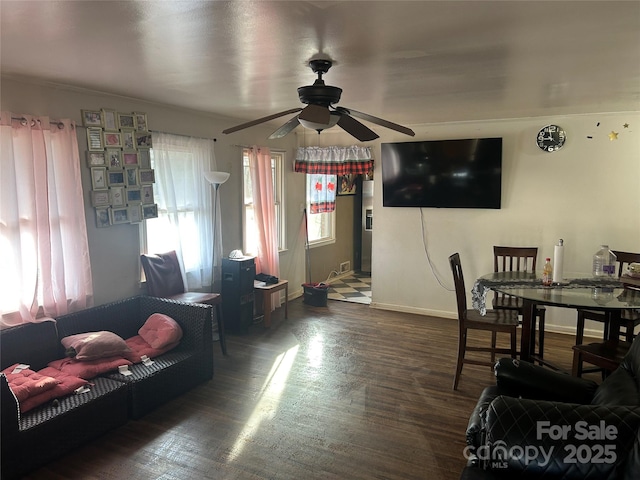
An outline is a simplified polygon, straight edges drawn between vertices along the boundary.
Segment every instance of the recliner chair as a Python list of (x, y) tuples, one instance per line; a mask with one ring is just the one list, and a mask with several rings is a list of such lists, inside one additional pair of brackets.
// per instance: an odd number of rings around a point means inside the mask
[(499, 359), (495, 367), (496, 385), (484, 389), (471, 416), (467, 430), (467, 466), (462, 473), (461, 479), (506, 479), (519, 478), (538, 479), (619, 479), (630, 480), (640, 478), (640, 341), (637, 337), (620, 366), (599, 385), (593, 381), (576, 377), (510, 358)]

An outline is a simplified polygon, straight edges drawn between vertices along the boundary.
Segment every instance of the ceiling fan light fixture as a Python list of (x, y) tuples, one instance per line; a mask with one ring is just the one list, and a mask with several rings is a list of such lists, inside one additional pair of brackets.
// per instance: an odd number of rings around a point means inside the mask
[(330, 117), (329, 123), (325, 124), (313, 122), (299, 118), (299, 122), (303, 127), (320, 132), (320, 131), (334, 127), (338, 122), (340, 120), (341, 114), (337, 112), (331, 112)]

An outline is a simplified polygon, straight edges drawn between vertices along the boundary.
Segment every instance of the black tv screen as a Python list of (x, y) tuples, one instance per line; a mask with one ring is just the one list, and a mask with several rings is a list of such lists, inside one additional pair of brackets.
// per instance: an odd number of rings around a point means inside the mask
[(482, 138), (478, 139), (441, 140), (395, 143), (382, 143), (382, 166), (383, 206), (390, 207), (478, 208), (485, 209), (500, 209), (501, 202), (502, 138)]

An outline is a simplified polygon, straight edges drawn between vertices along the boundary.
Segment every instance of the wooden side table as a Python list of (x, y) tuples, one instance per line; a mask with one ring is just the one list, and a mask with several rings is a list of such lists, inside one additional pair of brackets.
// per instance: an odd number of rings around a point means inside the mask
[(264, 282), (254, 281), (254, 290), (262, 292), (263, 301), (264, 327), (270, 327), (271, 323), (271, 312), (272, 300), (271, 298), (272, 294), (281, 290), (285, 289), (285, 298), (284, 302), (285, 312), (285, 319), (288, 318), (288, 280), (281, 280), (275, 284), (267, 284)]

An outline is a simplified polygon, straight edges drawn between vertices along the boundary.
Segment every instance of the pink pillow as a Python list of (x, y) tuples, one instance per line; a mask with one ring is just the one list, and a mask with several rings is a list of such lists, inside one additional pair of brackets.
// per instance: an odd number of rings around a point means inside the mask
[(55, 398), (60, 398), (70, 394), (80, 387), (89, 384), (86, 380), (70, 375), (50, 367), (47, 367), (37, 372), (40, 374), (48, 376), (56, 379), (59, 383), (53, 388), (38, 395), (31, 397), (20, 403), (20, 412), (24, 413)]
[(178, 323), (170, 317), (166, 315), (158, 313), (154, 313), (147, 319), (145, 323), (138, 332), (141, 337), (153, 348), (160, 349), (174, 343), (178, 342), (182, 337), (182, 330)]
[(134, 363), (141, 363), (141, 357), (144, 355), (152, 359), (159, 356), (176, 347), (180, 342), (176, 342), (168, 345), (160, 349), (156, 349), (152, 347), (139, 335), (137, 335), (126, 340), (127, 345), (131, 351), (126, 357)]
[(27, 368), (15, 373), (14, 370), (19, 364), (15, 364), (2, 371), (6, 377), (10, 387), (19, 403), (29, 398), (37, 395), (48, 390), (53, 389), (59, 383), (56, 379), (49, 376), (43, 375)]
[(119, 336), (112, 332), (106, 331), (100, 331), (96, 332), (91, 332), (73, 335), (62, 338), (61, 342), (65, 349), (73, 348), (76, 352), (75, 359), (77, 360), (88, 361), (102, 358), (125, 355), (129, 350), (124, 340)]
[(104, 358), (91, 361), (79, 361), (69, 358), (64, 358), (50, 362), (48, 366), (59, 370), (65, 373), (87, 380), (89, 380), (99, 375), (113, 370), (117, 370), (120, 365), (132, 365), (132, 362), (122, 357), (111, 357), (109, 358)]

